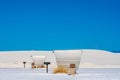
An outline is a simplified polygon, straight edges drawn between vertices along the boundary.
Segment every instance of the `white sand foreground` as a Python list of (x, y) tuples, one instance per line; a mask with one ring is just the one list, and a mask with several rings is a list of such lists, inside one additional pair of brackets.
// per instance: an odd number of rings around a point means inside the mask
[(77, 72), (78, 74), (74, 76), (73, 75), (61, 74), (53, 74), (51, 69), (50, 69), (48, 74), (47, 72), (46, 74), (45, 69), (38, 69), (40, 70), (25, 68), (27, 69), (21, 68), (0, 68), (0, 80), (120, 80), (120, 68), (96, 68), (98, 69), (94, 68), (89, 69), (91, 68), (80, 68)]

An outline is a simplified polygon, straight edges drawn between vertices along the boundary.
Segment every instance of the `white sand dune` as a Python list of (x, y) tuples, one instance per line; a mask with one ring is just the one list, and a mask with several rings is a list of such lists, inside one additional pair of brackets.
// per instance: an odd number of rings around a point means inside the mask
[[(11, 67), (21, 67), (21, 68), (23, 67), (23, 63), (21, 62), (25, 61), (27, 62), (26, 67), (30, 68), (30, 64), (32, 61), (31, 55), (36, 56), (46, 56), (45, 62), (46, 61), (52, 62), (51, 63), (50, 67), (53, 68), (57, 66), (55, 56), (52, 52), (53, 51), (1, 51), (0, 54), (0, 67), (4, 68), (6, 67), (10, 68)], [(100, 50), (91, 50), (85, 49), (81, 51), (83, 52), (81, 62), (80, 64), (80, 68), (120, 68), (120, 56), (119, 52), (118, 54), (106, 51)], [(79, 49), (78, 52), (80, 51)]]

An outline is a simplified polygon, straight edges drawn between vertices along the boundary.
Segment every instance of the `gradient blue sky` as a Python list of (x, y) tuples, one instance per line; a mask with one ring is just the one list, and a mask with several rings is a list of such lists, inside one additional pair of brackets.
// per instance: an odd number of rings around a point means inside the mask
[(13, 0), (4, 0), (0, 1), (0, 50), (44, 50), (65, 49), (98, 49), (107, 50), (111, 51), (120, 50), (120, 1), (118, 0)]

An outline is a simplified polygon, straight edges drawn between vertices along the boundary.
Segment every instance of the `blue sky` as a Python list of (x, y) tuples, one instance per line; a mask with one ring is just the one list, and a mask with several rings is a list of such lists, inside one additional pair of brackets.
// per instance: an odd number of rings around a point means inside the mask
[(120, 1), (118, 0), (13, 0), (3, 0), (5, 1), (0, 1), (0, 50), (44, 50), (65, 49), (98, 49), (107, 50), (111, 51), (120, 50), (120, 4), (119, 6)]

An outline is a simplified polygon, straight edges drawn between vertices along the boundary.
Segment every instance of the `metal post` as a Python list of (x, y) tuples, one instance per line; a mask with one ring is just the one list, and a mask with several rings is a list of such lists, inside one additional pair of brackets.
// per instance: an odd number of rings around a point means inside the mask
[(23, 62), (24, 66), (25, 69), (25, 66), (26, 62)]
[(48, 73), (48, 64), (49, 66), (50, 62), (44, 62), (44, 63), (46, 66), (46, 73)]
[(48, 73), (48, 64), (46, 64), (46, 73)]

